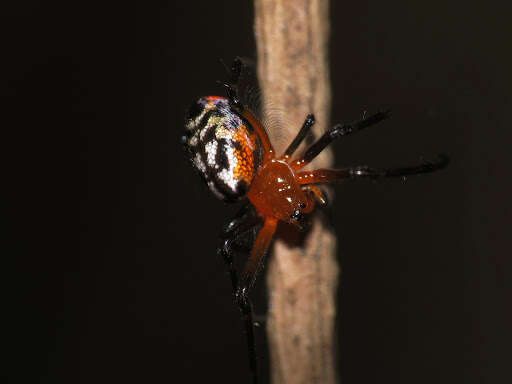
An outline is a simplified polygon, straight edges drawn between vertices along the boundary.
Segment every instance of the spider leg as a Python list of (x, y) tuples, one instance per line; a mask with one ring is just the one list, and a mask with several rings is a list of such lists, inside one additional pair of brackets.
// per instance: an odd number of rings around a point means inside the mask
[(314, 185), (305, 185), (302, 189), (310, 193), (318, 204), (323, 207), (327, 206), (328, 202), (326, 195), (318, 186)]
[(325, 183), (345, 179), (358, 179), (363, 178), (375, 180), (381, 178), (404, 177), (412, 175), (427, 173), (445, 168), (449, 162), (449, 157), (441, 153), (435, 161), (426, 161), (421, 164), (414, 166), (386, 169), (376, 169), (365, 166), (358, 166), (340, 169), (320, 169), (312, 171), (297, 172), (297, 179), (300, 184), (305, 185), (319, 183)]
[(263, 260), (271, 242), (277, 226), (277, 219), (266, 218), (262, 228), (259, 232), (249, 258), (244, 269), (241, 281), (235, 293), (235, 297), (241, 311), (244, 322), (245, 320), (248, 342), (252, 347), (249, 348), (249, 356), (251, 364), (251, 370), (255, 373), (253, 377), (253, 382), (257, 384), (257, 363), (254, 345), (254, 326), (252, 306), (249, 296), (250, 291), (254, 285), (257, 274), (263, 265)]
[(347, 124), (337, 124), (332, 128), (324, 133), (318, 140), (307, 149), (303, 157), (295, 160), (292, 163), (295, 170), (299, 170), (308, 164), (330, 144), (335, 140), (341, 137), (354, 133), (367, 127), (375, 124), (389, 117), (390, 115), (390, 110), (381, 111), (357, 121)]
[(229, 82), (222, 84), (226, 89), (227, 95), (231, 106), (249, 123), (259, 136), (265, 152), (265, 159), (274, 158), (274, 150), (267, 133), (264, 127), (255, 115), (242, 101), (239, 94), (238, 85), (242, 70), (242, 60), (238, 57), (236, 57), (233, 62), (231, 69), (231, 76)]
[(234, 107), (239, 108), (244, 108), (240, 100), (238, 92), (238, 83), (240, 78), (242, 67), (242, 62), (240, 58), (236, 57), (233, 62), (230, 73), (230, 78), (228, 83), (224, 83), (223, 85), (226, 89), (227, 94), (229, 100)]
[(290, 144), (280, 159), (284, 159), (288, 160), (293, 154), (298, 147), (302, 142), (312, 127), (315, 123), (315, 118), (314, 114), (309, 114), (306, 118), (300, 130), (296, 136)]
[(254, 285), (258, 273), (263, 265), (263, 260), (277, 227), (278, 220), (273, 218), (266, 218), (263, 226), (259, 232), (250, 255), (243, 272), (241, 283), (237, 290), (237, 295), (238, 299), (243, 301), (244, 297), (246, 297)]
[(257, 224), (261, 223), (261, 218), (256, 215), (254, 209), (249, 205), (241, 210), (237, 215), (224, 229), (221, 235), (222, 242), (218, 252), (222, 255), (227, 266), (231, 279), (234, 297), (241, 312), (243, 322), (244, 322), (247, 340), (249, 363), (253, 378), (253, 383), (258, 383), (258, 373), (256, 351), (255, 347), (254, 324), (252, 305), (249, 296), (249, 292), (254, 284), (257, 273), (261, 267), (262, 261), (272, 238), (277, 222), (266, 220), (256, 239), (241, 279), (240, 279), (233, 262), (232, 254), (234, 253), (237, 240), (245, 233), (256, 228)]
[(236, 250), (236, 243), (240, 236), (255, 228), (262, 221), (255, 213), (250, 204), (246, 204), (226, 226), (224, 226), (220, 235), (221, 243), (217, 251), (222, 257), (228, 269), (232, 285), (233, 294), (236, 294), (239, 283), (238, 273), (233, 263), (233, 254)]

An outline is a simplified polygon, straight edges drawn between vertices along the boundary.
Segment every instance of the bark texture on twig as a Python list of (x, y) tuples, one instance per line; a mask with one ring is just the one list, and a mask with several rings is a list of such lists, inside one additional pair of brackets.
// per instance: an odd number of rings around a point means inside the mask
[[(281, 240), (277, 239), (269, 264), (267, 279), (269, 290), (268, 334), (271, 364), (271, 379), (274, 384), (322, 383), (329, 384), (337, 382), (334, 355), (334, 328), (338, 271), (335, 237), (324, 225), (320, 219), (314, 218), (311, 230), (301, 247), (288, 244)], [(280, 145), (275, 145), (277, 153), (281, 153), (285, 145), (290, 142), (298, 131), (307, 114), (313, 112), (318, 120), (314, 130), (316, 138), (329, 125), (330, 95), (328, 63), (329, 0), (255, 0), (255, 31), (258, 50), (258, 75), (264, 98), (264, 104), (286, 112), (286, 124), (279, 127)], [(331, 164), (331, 154), (327, 151), (315, 160), (313, 167), (325, 167)], [(270, 126), (270, 138), (277, 136)]]

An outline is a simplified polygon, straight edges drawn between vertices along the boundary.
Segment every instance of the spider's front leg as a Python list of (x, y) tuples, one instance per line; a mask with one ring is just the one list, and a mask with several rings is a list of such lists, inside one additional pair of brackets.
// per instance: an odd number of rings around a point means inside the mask
[(217, 251), (219, 255), (221, 255), (228, 269), (232, 285), (233, 294), (236, 295), (237, 289), (239, 285), (239, 276), (233, 262), (233, 255), (237, 250), (238, 240), (245, 234), (254, 229), (261, 223), (261, 219), (256, 214), (253, 208), (250, 204), (246, 204), (222, 230), (220, 236), (221, 243)]
[(261, 221), (257, 216), (251, 205), (248, 204), (243, 207), (231, 221), (224, 227), (220, 236), (221, 242), (218, 252), (222, 257), (227, 267), (231, 281), (233, 294), (236, 302), (241, 312), (247, 338), (249, 364), (252, 374), (254, 383), (258, 383), (258, 373), (255, 346), (254, 332), (252, 310), (252, 304), (247, 296), (240, 300), (240, 280), (239, 275), (234, 265), (233, 258), (239, 239), (245, 234), (255, 229)]
[(222, 241), (218, 251), (222, 256), (228, 268), (230, 274), (235, 300), (241, 312), (242, 318), (244, 322), (246, 331), (250, 368), (253, 375), (253, 384), (258, 382), (257, 362), (256, 358), (253, 317), (252, 304), (250, 300), (249, 294), (255, 282), (257, 274), (261, 268), (263, 263), (263, 259), (268, 249), (277, 225), (277, 220), (273, 219), (266, 219), (263, 226), (257, 236), (241, 277), (240, 278), (233, 262), (233, 255), (236, 251), (236, 245), (241, 237), (248, 232), (254, 230), (259, 223), (261, 223), (261, 219), (256, 213), (252, 206), (245, 206), (237, 215), (224, 229), (221, 235)]

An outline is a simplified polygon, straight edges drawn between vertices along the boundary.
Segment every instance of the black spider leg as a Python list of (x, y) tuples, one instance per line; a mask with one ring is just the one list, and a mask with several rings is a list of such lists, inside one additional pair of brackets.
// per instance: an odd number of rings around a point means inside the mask
[[(363, 178), (375, 180), (382, 178), (386, 178), (401, 177), (405, 179), (407, 176), (433, 172), (445, 168), (449, 162), (449, 157), (444, 154), (440, 154), (434, 161), (425, 161), (419, 165), (404, 167), (385, 169), (381, 169), (371, 168), (367, 166), (357, 166), (340, 169), (319, 169), (311, 172), (314, 176), (314, 183), (320, 183), (334, 181), (342, 179), (358, 179)], [(299, 173), (299, 177), (303, 173)]]
[[(248, 352), (249, 364), (253, 379), (254, 384), (258, 384), (258, 368), (255, 344), (254, 327), (252, 304), (248, 295), (248, 290), (240, 285), (241, 280), (233, 262), (233, 255), (235, 251), (237, 241), (241, 236), (254, 229), (261, 223), (261, 219), (256, 214), (255, 210), (248, 204), (243, 207), (231, 221), (224, 227), (220, 236), (221, 242), (217, 252), (222, 256), (228, 270), (231, 280), (233, 293), (236, 303), (239, 307), (246, 331)], [(239, 292), (244, 292), (243, 296)]]
[(238, 85), (240, 78), (242, 70), (242, 64), (243, 66), (242, 60), (238, 57), (236, 57), (233, 62), (231, 68), (231, 72), (229, 82), (221, 84), (226, 88), (227, 95), (230, 102), (234, 107), (240, 109), (244, 107), (240, 99), (238, 89)]
[(300, 130), (296, 136), (290, 144), (284, 153), (283, 157), (287, 158), (293, 155), (295, 151), (302, 142), (312, 127), (315, 123), (315, 118), (314, 114), (309, 114), (306, 118)]
[(390, 116), (390, 110), (384, 110), (386, 111), (381, 111), (357, 121), (347, 124), (337, 124), (332, 128), (324, 133), (317, 141), (308, 148), (300, 162), (304, 164), (304, 165), (310, 162), (330, 144), (337, 138), (351, 134), (382, 121)]

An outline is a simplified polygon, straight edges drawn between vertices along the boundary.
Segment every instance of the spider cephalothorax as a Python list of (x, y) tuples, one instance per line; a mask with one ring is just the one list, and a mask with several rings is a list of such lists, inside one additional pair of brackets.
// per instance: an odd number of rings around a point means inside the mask
[[(227, 89), (227, 97), (210, 96), (199, 99), (190, 109), (186, 122), (186, 133), (182, 140), (193, 165), (215, 195), (226, 201), (236, 201), (246, 197), (248, 202), (239, 213), (223, 230), (219, 250), (229, 269), (235, 298), (245, 321), (248, 340), (250, 364), (255, 383), (257, 375), (253, 330), (252, 309), (248, 295), (254, 283), (279, 221), (293, 224), (300, 229), (304, 228), (305, 215), (312, 212), (316, 204), (325, 205), (326, 199), (318, 185), (343, 179), (401, 177), (434, 171), (446, 167), (449, 158), (441, 154), (436, 161), (423, 163), (415, 166), (390, 169), (377, 169), (361, 166), (338, 169), (318, 169), (310, 171), (301, 170), (334, 140), (375, 124), (389, 117), (389, 111), (381, 111), (349, 124), (338, 124), (326, 132), (299, 157), (292, 157), (315, 122), (314, 115), (308, 115), (301, 129), (283, 154), (276, 155), (264, 126), (251, 110), (239, 98), (239, 79), (243, 64), (240, 59), (235, 59), (230, 82), (224, 85)], [(232, 263), (236, 244), (241, 237), (261, 225), (241, 277)]]

